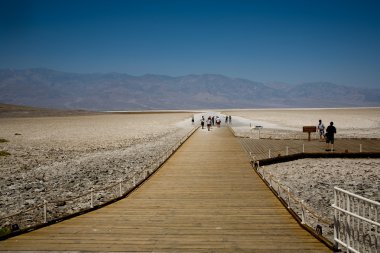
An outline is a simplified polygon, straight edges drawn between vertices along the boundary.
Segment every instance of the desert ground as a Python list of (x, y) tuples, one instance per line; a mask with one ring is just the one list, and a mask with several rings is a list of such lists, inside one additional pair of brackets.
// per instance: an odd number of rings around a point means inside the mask
[[(108, 185), (126, 178), (132, 173), (143, 170), (153, 161), (159, 158), (165, 150), (171, 147), (181, 138), (194, 127), (191, 123), (192, 112), (170, 113), (147, 113), (125, 114), (96, 113), (62, 114), (58, 117), (51, 113), (47, 116), (36, 113), (26, 116), (19, 112), (16, 116), (9, 112), (0, 116), (0, 138), (8, 141), (0, 143), (0, 150), (7, 151), (10, 155), (0, 157), (0, 218), (41, 203), (45, 200), (68, 199), (89, 191), (93, 187)], [(380, 201), (380, 161), (376, 159), (326, 159), (310, 160), (307, 159), (265, 167), (270, 171), (302, 199), (323, 216), (332, 218), (332, 200), (333, 186), (337, 186), (376, 201)], [(309, 125), (316, 126), (320, 118), (326, 126), (332, 120), (337, 129), (336, 138), (380, 138), (380, 108), (349, 108), (347, 109), (269, 109), (247, 110), (227, 110), (219, 112), (206, 112), (205, 115), (218, 115), (222, 117), (222, 125), (224, 125), (224, 115), (232, 115), (232, 127), (239, 136), (254, 138), (259, 137), (253, 127), (261, 125), (261, 138), (298, 138), (302, 134), (302, 126)], [(201, 113), (197, 113), (195, 120), (199, 120)], [(59, 208), (66, 210), (64, 202)]]

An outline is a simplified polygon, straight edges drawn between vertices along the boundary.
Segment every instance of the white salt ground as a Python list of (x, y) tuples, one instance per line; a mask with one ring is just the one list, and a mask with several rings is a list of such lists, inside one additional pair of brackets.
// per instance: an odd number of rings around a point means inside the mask
[[(51, 201), (62, 200), (75, 197), (90, 191), (92, 187), (101, 188), (127, 178), (134, 173), (143, 170), (159, 158), (194, 127), (191, 123), (191, 113), (162, 113), (158, 114), (114, 114), (83, 116), (49, 117), (37, 118), (0, 118), (0, 137), (10, 142), (0, 143), (0, 150), (5, 150), (12, 155), (0, 157), (0, 218), (29, 208), (43, 203), (43, 200)], [(87, 204), (80, 204), (76, 207), (63, 203), (61, 207), (50, 211), (53, 217), (56, 212), (69, 213)]]
[[(245, 137), (258, 138), (258, 131), (254, 130), (255, 126), (259, 125), (264, 128), (260, 130), (261, 138), (304, 138), (308, 135), (302, 132), (302, 126), (317, 126), (320, 118), (324, 124), (326, 128), (332, 120), (337, 130), (336, 138), (380, 138), (380, 108), (349, 108), (345, 109), (269, 109), (243, 110), (223, 111), (224, 114), (231, 115), (237, 120), (233, 122), (235, 133), (240, 136)], [(314, 138), (317, 136), (314, 133)]]

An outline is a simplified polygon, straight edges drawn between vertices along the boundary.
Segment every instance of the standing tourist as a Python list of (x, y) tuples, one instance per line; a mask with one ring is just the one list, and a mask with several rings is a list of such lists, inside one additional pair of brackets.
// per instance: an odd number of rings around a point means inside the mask
[(320, 139), (321, 142), (323, 140), (325, 131), (325, 127), (323, 123), (322, 124), (322, 120), (319, 120), (319, 123), (317, 127), (317, 131), (319, 131)]
[(204, 116), (202, 116), (201, 122), (201, 126), (203, 130), (204, 129), (204, 125), (205, 121)]
[(326, 147), (326, 151), (334, 151), (334, 136), (336, 133), (336, 129), (333, 125), (333, 122), (330, 122), (330, 125), (327, 127), (326, 132), (326, 142), (327, 146)]
[(220, 127), (221, 121), (219, 117), (217, 115), (216, 120), (216, 124), (219, 129)]
[(208, 131), (210, 131), (212, 122), (211, 117), (208, 117), (207, 123), (207, 127)]

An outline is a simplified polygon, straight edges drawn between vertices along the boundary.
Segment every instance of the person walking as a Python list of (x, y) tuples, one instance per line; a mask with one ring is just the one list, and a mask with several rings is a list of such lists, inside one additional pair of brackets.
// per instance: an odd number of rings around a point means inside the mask
[(324, 124), (323, 124), (321, 119), (320, 118), (319, 123), (317, 127), (317, 131), (319, 131), (320, 139), (320, 141), (323, 141), (325, 133), (325, 128)]
[(216, 124), (219, 129), (220, 127), (221, 121), (219, 117), (217, 115), (216, 120)]
[(203, 116), (202, 115), (201, 124), (202, 129), (204, 129), (205, 120)]
[(207, 123), (207, 127), (208, 131), (210, 131), (212, 122), (211, 117), (208, 117)]
[(332, 125), (335, 123), (331, 122), (330, 121), (330, 125), (327, 127), (326, 132), (326, 151), (334, 151), (334, 136), (336, 133), (336, 128)]

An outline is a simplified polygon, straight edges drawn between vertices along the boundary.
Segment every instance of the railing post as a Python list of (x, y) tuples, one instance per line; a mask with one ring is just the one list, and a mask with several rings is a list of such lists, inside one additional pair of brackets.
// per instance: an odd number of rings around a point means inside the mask
[(305, 224), (305, 220), (306, 216), (305, 218), (304, 202), (305, 201), (301, 200), (301, 208), (302, 218), (302, 222), (300, 223)]
[(269, 152), (268, 157), (271, 158), (271, 150), (269, 148), (269, 150), (268, 154)]
[(302, 153), (305, 153), (305, 144), (303, 144)]
[[(338, 232), (339, 234), (338, 227), (338, 219), (337, 210), (338, 209), (334, 208), (334, 246), (337, 251), (339, 245), (337, 241), (338, 237)], [(337, 191), (334, 187), (334, 206), (338, 207), (337, 195)]]
[(93, 202), (94, 198), (94, 188), (91, 188), (91, 194), (90, 207), (93, 208), (94, 206), (94, 200)]
[(288, 146), (286, 146), (286, 155), (290, 154), (289, 153), (288, 150)]
[(362, 144), (360, 144), (360, 154), (362, 151)]
[(272, 174), (270, 171), (269, 176), (269, 186), (272, 187), (271, 181), (272, 183)]
[[(379, 209), (375, 208), (375, 220), (379, 220), (378, 217), (378, 210)], [(379, 248), (378, 241), (379, 240), (375, 240), (375, 247), (377, 251)], [(379, 231), (380, 232), (378, 229), (380, 228), (377, 226), (376, 225), (375, 234), (379, 235)], [(379, 252), (375, 252), (377, 253)]]
[(44, 202), (44, 209), (43, 207), (44, 211), (43, 209), (44, 215), (44, 223), (47, 223), (47, 201), (46, 200), (42, 201)]
[(122, 195), (122, 181), (120, 178), (119, 185), (119, 197), (123, 196)]
[[(346, 215), (346, 242), (347, 248), (346, 246), (347, 252), (350, 252), (350, 221), (350, 215)], [(350, 199), (348, 194), (344, 194), (346, 195), (346, 209), (349, 213), (350, 211)]]
[(263, 165), (262, 167), (262, 172), (263, 170), (262, 175), (262, 176), (265, 181), (265, 170)]
[(288, 186), (287, 190), (288, 194), (288, 209), (290, 209), (290, 189)]

